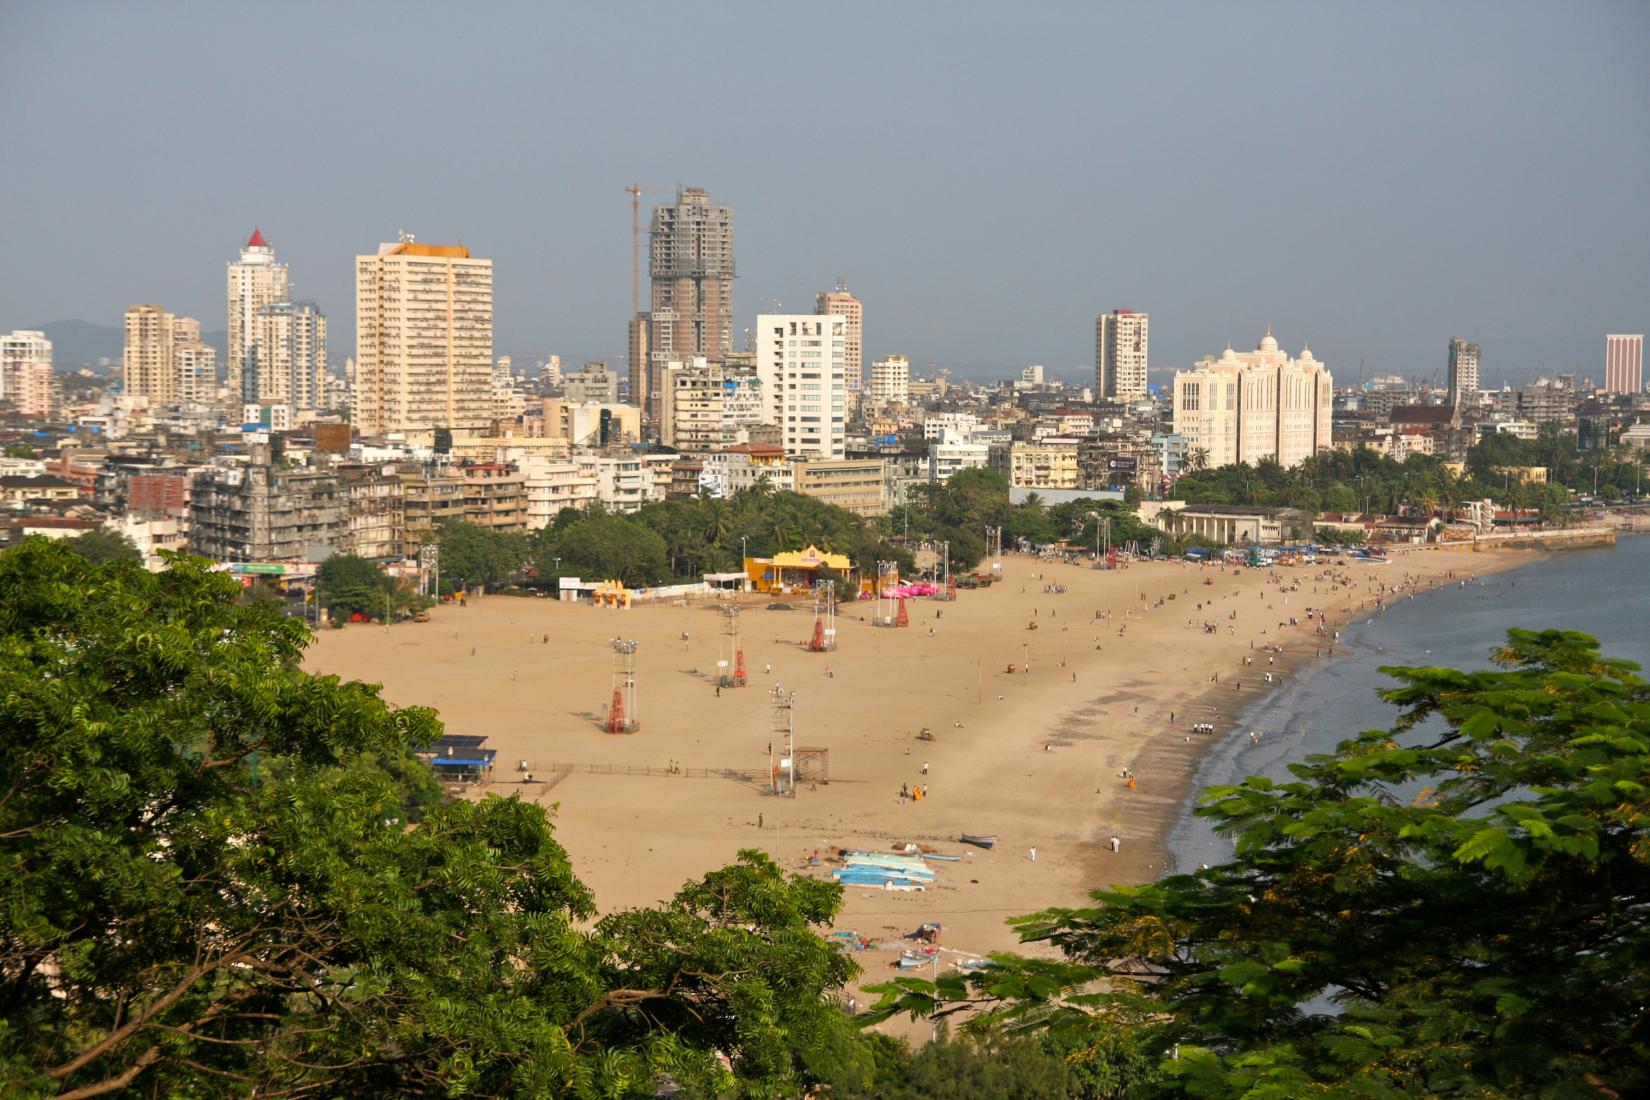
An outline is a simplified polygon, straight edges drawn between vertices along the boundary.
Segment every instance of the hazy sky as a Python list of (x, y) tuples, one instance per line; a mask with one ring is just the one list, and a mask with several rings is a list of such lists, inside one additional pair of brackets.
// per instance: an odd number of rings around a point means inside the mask
[(1307, 340), (1342, 380), (1369, 369), (1430, 375), (1455, 334), (1483, 343), (1485, 380), (1545, 368), (1601, 372), (1605, 332), (1650, 330), (1650, 3), (1488, 3), (772, 4), (99, 3), (0, 0), (0, 330), (72, 317), (116, 325), (129, 302), (155, 302), (224, 327), (224, 266), (256, 224), (270, 237), (299, 290), (330, 314), (337, 358), (353, 352), (353, 258), (405, 228), (431, 243), (461, 241), (495, 262), (497, 352), (622, 358), (629, 301), (629, 183), (700, 186), (735, 209), (738, 326), (775, 300), (800, 313), (841, 274), (866, 306), (866, 358), (898, 351), (972, 374), (1041, 362), (1065, 378), (1092, 361), (1094, 314), (1118, 306), (1150, 311), (1153, 370), (1256, 341), (1267, 322), (1291, 352)]

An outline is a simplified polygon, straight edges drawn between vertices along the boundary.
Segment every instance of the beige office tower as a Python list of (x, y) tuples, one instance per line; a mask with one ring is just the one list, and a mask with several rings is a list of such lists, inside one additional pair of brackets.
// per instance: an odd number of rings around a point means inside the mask
[(1096, 372), (1097, 392), (1106, 399), (1129, 403), (1147, 396), (1149, 356), (1149, 317), (1148, 313), (1116, 308), (1110, 314), (1101, 314), (1096, 321)]
[(327, 319), (314, 302), (283, 301), (262, 307), (255, 318), (254, 341), (246, 362), (244, 403), (282, 404), (296, 410), (314, 409), (325, 404), (325, 374), (327, 350)]
[(353, 424), (362, 435), (444, 428), (485, 428), (491, 419), (493, 288), (492, 260), (473, 258), (466, 247), (421, 244), (409, 240), (381, 245), (377, 254), (357, 256), (355, 384), (351, 396)]
[(658, 424), (660, 382), (665, 364), (701, 356), (718, 363), (732, 350), (734, 257), (732, 212), (730, 207), (712, 204), (703, 188), (679, 189), (675, 203), (654, 208), (650, 237), (651, 319), (643, 394), (635, 394), (649, 423)]
[(833, 291), (819, 293), (816, 297), (815, 315), (839, 315), (846, 320), (845, 361), (845, 376), (847, 392), (851, 398), (860, 392), (862, 385), (862, 303), (847, 290), (844, 279), (839, 278)]
[(289, 295), (287, 266), (276, 262), (274, 250), (256, 227), (241, 252), (240, 260), (228, 264), (228, 304), (226, 384), (231, 404), (257, 400), (258, 396), (246, 379), (247, 361), (254, 340), (260, 311), (266, 307), (287, 299)]

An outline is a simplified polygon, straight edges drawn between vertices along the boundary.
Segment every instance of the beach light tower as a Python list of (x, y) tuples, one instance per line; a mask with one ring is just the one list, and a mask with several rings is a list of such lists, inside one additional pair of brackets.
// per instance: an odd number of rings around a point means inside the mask
[[(794, 720), (796, 691), (786, 692), (776, 684), (770, 691), (770, 739), (769, 744), (771, 792), (776, 795), (796, 798)], [(779, 753), (776, 759), (776, 745)]]
[(605, 727), (608, 733), (634, 733), (639, 727), (636, 700), (636, 652), (638, 643), (634, 640), (626, 640), (615, 637), (609, 641), (614, 654), (612, 670), (612, 700)]
[(721, 646), (718, 660), (717, 684), (722, 687), (733, 687), (744, 686), (747, 681), (740, 622), (740, 609), (738, 605), (725, 605), (720, 608), (723, 619)]
[(835, 581), (831, 580), (824, 583), (817, 595), (815, 606), (815, 617), (812, 637), (807, 647), (810, 652), (828, 652), (836, 649), (835, 600), (834, 593)]

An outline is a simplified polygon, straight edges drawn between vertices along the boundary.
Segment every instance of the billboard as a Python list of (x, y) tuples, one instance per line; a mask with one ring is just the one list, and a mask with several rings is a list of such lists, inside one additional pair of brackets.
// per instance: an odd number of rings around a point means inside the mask
[(1138, 466), (1137, 459), (1131, 456), (1114, 456), (1107, 459), (1108, 469), (1114, 472), (1122, 472), (1133, 473), (1137, 471)]

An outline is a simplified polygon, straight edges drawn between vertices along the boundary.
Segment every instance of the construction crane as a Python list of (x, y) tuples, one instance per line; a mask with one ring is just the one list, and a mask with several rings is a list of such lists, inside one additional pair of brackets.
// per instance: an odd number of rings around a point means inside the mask
[(640, 196), (644, 194), (671, 194), (673, 190), (666, 188), (644, 188), (636, 182), (623, 189), (632, 197), (632, 302), (631, 319), (640, 311), (639, 300), (640, 230), (639, 223)]

